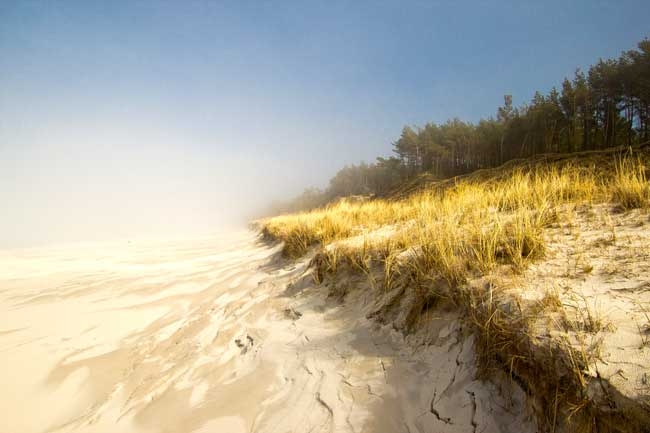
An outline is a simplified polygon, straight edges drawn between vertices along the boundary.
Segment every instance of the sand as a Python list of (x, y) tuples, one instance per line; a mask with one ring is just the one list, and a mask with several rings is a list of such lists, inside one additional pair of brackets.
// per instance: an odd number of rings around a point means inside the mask
[(365, 318), (363, 291), (342, 303), (326, 297), (326, 291), (310, 282), (306, 261), (291, 263), (278, 260), (277, 249), (261, 244), (252, 232), (244, 231), (197, 239), (136, 242), (0, 251), (0, 432), (350, 432), (523, 432), (536, 430), (517, 387), (476, 381), (472, 340), (460, 337), (458, 318), (450, 316), (447, 324), (436, 331), (435, 343), (422, 346), (407, 340), (389, 325), (382, 326)]
[(550, 290), (557, 293), (562, 303), (562, 309), (569, 319), (571, 331), (565, 333), (566, 323), (554, 323), (549, 326), (556, 336), (579, 335), (574, 344), (577, 350), (590, 350), (595, 353), (593, 364), (589, 366), (589, 374), (599, 388), (603, 382), (610, 388), (608, 397), (621, 409), (635, 404), (642, 407), (646, 417), (650, 414), (650, 304), (650, 235), (647, 213), (636, 210), (624, 213), (613, 211), (612, 206), (605, 204), (579, 208), (572, 211), (571, 224), (560, 224), (546, 231), (548, 250), (544, 259), (530, 267), (523, 276), (524, 283), (516, 284), (517, 290), (524, 297), (533, 299)]

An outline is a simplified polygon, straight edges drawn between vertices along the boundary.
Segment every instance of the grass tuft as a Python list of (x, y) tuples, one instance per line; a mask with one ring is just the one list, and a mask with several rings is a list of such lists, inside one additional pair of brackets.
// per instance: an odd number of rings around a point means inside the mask
[(627, 155), (617, 159), (615, 166), (615, 175), (612, 187), (612, 200), (620, 205), (623, 210), (629, 210), (639, 208), (647, 208), (650, 200), (650, 188), (646, 176), (645, 168), (640, 158)]

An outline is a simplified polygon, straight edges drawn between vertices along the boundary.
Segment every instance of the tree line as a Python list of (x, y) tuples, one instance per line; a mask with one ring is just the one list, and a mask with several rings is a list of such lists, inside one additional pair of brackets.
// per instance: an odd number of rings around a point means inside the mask
[(430, 122), (420, 127), (404, 126), (400, 136), (393, 144), (394, 157), (379, 157), (374, 163), (345, 166), (333, 177), (325, 190), (310, 188), (290, 202), (275, 206), (282, 212), (313, 208), (342, 196), (384, 194), (410, 177), (426, 172), (441, 178), (451, 177), (479, 169), (498, 166), (512, 159), (530, 157), (542, 153), (564, 153), (644, 143), (650, 140), (650, 39), (643, 39), (634, 50), (625, 51), (616, 59), (601, 59), (585, 72), (578, 68), (573, 77), (564, 79), (559, 89), (554, 87), (545, 95), (537, 91), (531, 101), (518, 107), (513, 106), (511, 95), (505, 95), (503, 105), (497, 108), (496, 115), (475, 123), (454, 118), (442, 124)]

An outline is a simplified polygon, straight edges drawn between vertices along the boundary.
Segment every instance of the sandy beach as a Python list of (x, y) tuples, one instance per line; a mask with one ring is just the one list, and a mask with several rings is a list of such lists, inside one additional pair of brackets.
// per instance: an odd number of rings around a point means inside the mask
[(363, 291), (342, 303), (328, 298), (305, 274), (307, 262), (287, 263), (277, 258), (277, 249), (262, 244), (253, 232), (244, 231), (199, 239), (117, 243), (0, 251), (0, 369), (0, 431), (5, 432), (389, 432), (458, 432), (535, 431), (515, 387), (504, 390), (492, 384), (476, 381), (472, 340), (459, 339), (459, 322), (452, 317), (438, 332), (435, 344), (414, 346), (389, 325), (382, 326), (365, 318)]

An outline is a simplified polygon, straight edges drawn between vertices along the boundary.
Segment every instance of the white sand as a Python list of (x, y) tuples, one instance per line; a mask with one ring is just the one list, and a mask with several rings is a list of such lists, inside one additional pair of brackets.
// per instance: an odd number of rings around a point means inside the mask
[[(636, 401), (641, 405), (650, 397), (650, 268), (650, 233), (647, 214), (638, 210), (622, 213), (612, 212), (611, 205), (596, 205), (574, 213), (571, 226), (563, 225), (546, 231), (548, 250), (545, 259), (531, 266), (523, 276), (524, 283), (516, 284), (517, 291), (528, 298), (534, 299), (551, 290), (558, 294), (568, 317), (577, 323), (592, 324), (592, 328), (577, 333), (580, 338), (574, 339), (577, 350), (590, 350), (596, 353), (589, 372), (592, 377), (603, 379), (615, 389), (616, 395), (612, 396), (619, 408), (623, 408)], [(576, 330), (560, 332), (559, 336), (576, 335)], [(565, 328), (563, 324), (554, 324), (551, 328)]]
[(279, 266), (269, 262), (277, 250), (258, 244), (253, 233), (243, 232), (201, 240), (112, 244), (0, 252), (0, 432), (258, 432), (348, 431), (353, 432), (459, 432), (534, 431), (519, 400), (499, 397), (495, 386), (475, 381), (471, 341), (458, 341), (455, 319), (440, 332), (439, 344), (413, 349), (389, 326), (381, 327), (363, 318), (360, 298), (340, 306), (326, 299), (322, 290), (307, 284), (286, 292), (287, 282), (298, 280), (306, 264)]

